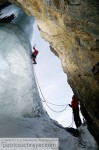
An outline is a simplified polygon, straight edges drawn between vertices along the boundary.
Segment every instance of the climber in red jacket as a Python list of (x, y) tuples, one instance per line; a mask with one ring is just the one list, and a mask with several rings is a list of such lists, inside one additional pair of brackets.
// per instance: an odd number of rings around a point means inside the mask
[(36, 46), (33, 46), (34, 51), (32, 53), (31, 57), (33, 61), (33, 64), (37, 64), (36, 59), (37, 56), (39, 51), (34, 47)]
[(71, 106), (70, 104), (68, 105), (72, 108), (74, 117), (75, 124), (77, 128), (81, 126), (82, 123), (80, 118), (79, 111), (79, 104), (78, 99), (74, 96), (76, 95), (73, 95), (71, 103)]

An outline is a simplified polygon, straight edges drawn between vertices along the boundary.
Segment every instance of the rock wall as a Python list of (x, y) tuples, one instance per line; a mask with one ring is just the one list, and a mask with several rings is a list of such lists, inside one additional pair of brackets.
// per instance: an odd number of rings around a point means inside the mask
[(15, 3), (19, 6), (22, 7), (27, 14), (35, 16), (38, 24), (39, 29), (43, 38), (50, 43), (51, 49), (61, 60), (64, 71), (68, 77), (68, 82), (73, 90), (75, 94), (80, 99), (82, 112), (88, 124), (89, 129), (91, 133), (99, 145), (99, 33), (98, 35), (99, 29), (99, 1), (97, 0), (61, 0), (9, 0), (10, 2)]

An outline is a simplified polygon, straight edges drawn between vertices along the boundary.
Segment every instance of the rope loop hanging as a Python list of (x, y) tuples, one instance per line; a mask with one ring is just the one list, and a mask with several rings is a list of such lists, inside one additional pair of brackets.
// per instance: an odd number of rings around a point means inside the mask
[[(65, 109), (66, 111), (66, 109), (68, 105), (69, 104), (60, 105), (56, 104), (46, 101), (45, 97), (44, 97), (41, 89), (36, 75), (35, 68), (34, 70), (34, 74), (37, 85), (39, 90), (41, 94), (43, 99), (41, 99), (44, 103), (45, 101), (45, 103), (49, 109), (53, 111), (53, 112), (60, 113), (64, 111)], [(65, 106), (65, 108), (64, 109), (60, 111), (56, 111), (51, 108), (47, 103), (48, 103), (55, 106)]]

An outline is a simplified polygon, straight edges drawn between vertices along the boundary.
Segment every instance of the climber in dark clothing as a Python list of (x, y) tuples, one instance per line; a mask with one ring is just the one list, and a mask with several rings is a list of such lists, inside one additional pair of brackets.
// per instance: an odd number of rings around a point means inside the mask
[(33, 46), (34, 51), (32, 53), (31, 57), (33, 61), (33, 64), (37, 64), (36, 60), (36, 56), (37, 56), (39, 51), (34, 47), (36, 46)]
[(68, 105), (72, 108), (74, 117), (75, 124), (77, 128), (81, 126), (82, 123), (80, 118), (79, 111), (79, 104), (78, 99), (74, 96), (76, 95), (73, 95), (71, 103), (71, 106), (70, 104)]

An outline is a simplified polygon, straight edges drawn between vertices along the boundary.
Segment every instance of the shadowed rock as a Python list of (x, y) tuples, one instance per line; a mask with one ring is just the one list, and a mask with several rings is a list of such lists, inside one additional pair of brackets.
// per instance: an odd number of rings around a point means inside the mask
[(3, 4), (1, 5), (0, 3), (0, 11), (6, 7), (10, 5), (11, 5), (11, 3), (7, 1), (8, 2), (6, 2)]

